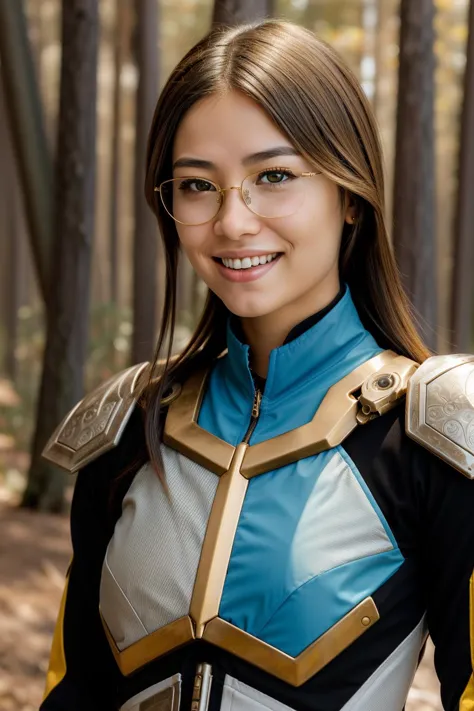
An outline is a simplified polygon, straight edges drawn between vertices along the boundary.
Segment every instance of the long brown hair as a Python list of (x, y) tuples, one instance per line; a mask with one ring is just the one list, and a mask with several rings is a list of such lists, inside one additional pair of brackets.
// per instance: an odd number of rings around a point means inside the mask
[[(166, 264), (166, 280), (163, 316), (150, 381), (144, 394), (147, 445), (152, 462), (162, 477), (162, 463), (160, 453), (160, 402), (170, 383), (184, 379), (192, 370), (215, 359), (225, 348), (225, 323), (229, 313), (221, 301), (210, 291), (202, 316), (188, 345), (177, 358), (170, 360), (175, 321), (176, 289), (179, 243), (175, 224), (164, 210), (154, 187), (172, 176), (172, 149), (177, 126), (192, 105), (211, 94), (233, 90), (242, 92), (259, 104), (299, 151), (343, 191), (349, 191), (356, 205), (357, 223), (344, 226), (340, 259), (340, 280), (347, 283), (362, 321), (380, 345), (422, 362), (429, 354), (416, 331), (390, 246), (384, 214), (384, 182), (382, 153), (376, 124), (369, 104), (356, 78), (333, 49), (304, 28), (285, 21), (269, 20), (256, 24), (212, 31), (189, 51), (173, 71), (159, 97), (149, 136), (145, 190), (148, 203), (157, 217), (164, 245)], [(165, 363), (158, 366), (158, 357), (163, 354), (164, 345), (166, 349)], [(162, 377), (156, 378), (159, 368)]]

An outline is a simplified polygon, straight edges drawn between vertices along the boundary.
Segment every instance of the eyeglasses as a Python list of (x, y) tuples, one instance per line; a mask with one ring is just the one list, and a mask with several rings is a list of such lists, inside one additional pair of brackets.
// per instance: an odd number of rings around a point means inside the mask
[(266, 170), (246, 176), (240, 185), (222, 189), (216, 182), (196, 176), (168, 179), (153, 189), (159, 193), (165, 210), (178, 224), (195, 226), (207, 223), (216, 217), (224, 201), (224, 196), (227, 191), (238, 190), (245, 205), (255, 214), (264, 218), (278, 218), (290, 216), (299, 210), (304, 203), (309, 191), (309, 181), (303, 180), (321, 174), (317, 172), (306, 172), (296, 173), (288, 169), (279, 168)]

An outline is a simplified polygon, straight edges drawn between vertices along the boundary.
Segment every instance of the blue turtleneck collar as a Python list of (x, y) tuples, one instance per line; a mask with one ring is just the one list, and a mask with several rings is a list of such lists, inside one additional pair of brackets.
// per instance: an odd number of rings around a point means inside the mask
[[(329, 388), (361, 364), (381, 351), (371, 334), (363, 327), (351, 297), (350, 290), (346, 288), (345, 294), (328, 313), (314, 325), (291, 341), (271, 351), (265, 388), (261, 404), (259, 420), (249, 443), (254, 444), (305, 424), (311, 420)], [(249, 346), (241, 342), (234, 332), (229, 319), (227, 327), (227, 354), (218, 360), (211, 375), (198, 420), (201, 426), (235, 446), (242, 440), (249, 424), (255, 389), (249, 365)]]

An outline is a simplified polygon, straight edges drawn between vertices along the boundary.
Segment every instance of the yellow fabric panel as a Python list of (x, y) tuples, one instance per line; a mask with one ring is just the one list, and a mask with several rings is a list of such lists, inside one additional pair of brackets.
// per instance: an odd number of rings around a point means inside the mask
[[(474, 672), (470, 678), (462, 697), (460, 701), (459, 711), (474, 711)], [(474, 671), (474, 572), (470, 579), (470, 636), (471, 658), (471, 664)]]
[(66, 578), (65, 585), (61, 601), (53, 637), (48, 670), (46, 678), (46, 685), (43, 700), (44, 701), (53, 689), (59, 684), (66, 674), (66, 663), (64, 647), (64, 634), (63, 634), (65, 610), (69, 577), (69, 569)]

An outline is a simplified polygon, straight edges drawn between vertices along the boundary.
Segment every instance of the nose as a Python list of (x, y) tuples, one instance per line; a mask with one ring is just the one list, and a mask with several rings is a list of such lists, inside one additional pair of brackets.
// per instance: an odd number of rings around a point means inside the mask
[(246, 234), (257, 234), (260, 229), (260, 222), (258, 216), (253, 213), (246, 205), (244, 201), (239, 187), (232, 187), (225, 190), (223, 194), (223, 202), (214, 223), (214, 227), (216, 234), (232, 239), (237, 240)]

